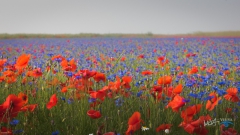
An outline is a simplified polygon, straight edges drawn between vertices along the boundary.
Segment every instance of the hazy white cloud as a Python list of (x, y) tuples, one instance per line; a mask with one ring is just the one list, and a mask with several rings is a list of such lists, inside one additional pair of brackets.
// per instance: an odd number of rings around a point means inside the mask
[(150, 0), (123, 0), (119, 1), (107, 0), (82, 0), (84, 1), (76, 0), (0, 0), (0, 33), (143, 33), (150, 32), (162, 34), (187, 33), (199, 31), (215, 31), (240, 30), (240, 7), (239, 9), (240, 1), (238, 0)]

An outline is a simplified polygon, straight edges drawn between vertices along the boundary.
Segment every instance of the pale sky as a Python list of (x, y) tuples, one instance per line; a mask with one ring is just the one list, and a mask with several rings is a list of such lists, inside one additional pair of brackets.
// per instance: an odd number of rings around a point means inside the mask
[(0, 0), (0, 33), (47, 33), (51, 34), (66, 33), (72, 34), (83, 33), (144, 33), (151, 32), (155, 34), (169, 34), (190, 33), (200, 31), (204, 32), (219, 31), (235, 31), (240, 30), (240, 0)]

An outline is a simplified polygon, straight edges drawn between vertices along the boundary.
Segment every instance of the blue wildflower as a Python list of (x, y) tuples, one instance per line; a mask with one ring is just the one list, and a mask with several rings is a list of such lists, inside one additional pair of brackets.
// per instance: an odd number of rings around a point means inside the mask
[(52, 132), (52, 135), (58, 135), (59, 133), (59, 131), (56, 131)]
[(88, 101), (90, 103), (92, 103), (96, 101), (96, 99), (94, 98), (89, 98)]
[(23, 130), (21, 129), (17, 129), (19, 130), (15, 130), (14, 129), (13, 134), (19, 134), (23, 132)]
[(137, 93), (137, 97), (140, 97), (142, 95), (143, 91), (141, 90)]
[(226, 94), (226, 91), (219, 89), (215, 91), (220, 95), (218, 96), (222, 96)]
[(11, 121), (10, 124), (12, 126), (16, 126), (19, 122), (20, 121), (15, 119)]
[(61, 97), (61, 100), (66, 101), (65, 97)]
[(193, 93), (189, 93), (188, 97), (189, 96), (196, 98), (198, 97), (198, 94)]
[(67, 104), (72, 104), (74, 100), (72, 99), (74, 98), (69, 98), (67, 102), (69, 103)]
[(115, 102), (116, 106), (121, 107), (119, 106), (123, 106), (122, 105), (124, 102), (125, 101), (121, 98), (119, 98), (115, 100)]

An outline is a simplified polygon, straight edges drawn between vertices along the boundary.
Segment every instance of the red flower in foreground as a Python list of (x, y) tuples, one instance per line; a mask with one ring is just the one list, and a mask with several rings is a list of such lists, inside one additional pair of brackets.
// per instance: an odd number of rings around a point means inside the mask
[(41, 77), (43, 73), (42, 72), (40, 68), (37, 68), (33, 70), (32, 69), (31, 76), (36, 78)]
[(122, 77), (122, 81), (121, 85), (125, 87), (127, 89), (131, 88), (130, 84), (132, 80), (132, 77), (128, 76), (124, 76)]
[(1, 127), (0, 135), (13, 135), (12, 130), (10, 129), (5, 128), (7, 127)]
[(71, 59), (69, 62), (65, 59), (61, 61), (61, 65), (63, 69), (63, 70), (67, 71), (71, 71), (74, 72), (77, 68), (77, 67), (76, 63), (74, 59)]
[(185, 105), (184, 98), (178, 95), (176, 95), (170, 103), (169, 101), (169, 104), (165, 107), (169, 108), (167, 107), (171, 107), (174, 112), (178, 112), (181, 107)]
[(0, 117), (1, 121), (7, 122), (8, 120), (17, 116), (21, 109), (21, 108), (24, 104), (23, 100), (15, 95), (11, 94), (6, 98), (6, 101), (1, 105), (0, 106)]
[(85, 70), (81, 70), (75, 75), (79, 75), (77, 74), (81, 75), (84, 80), (86, 80), (96, 75), (97, 72), (95, 71), (91, 71), (87, 69), (83, 69)]
[(221, 98), (218, 98), (216, 93), (214, 92), (213, 92), (208, 95), (214, 97), (212, 99), (207, 101), (206, 108), (207, 110), (212, 111), (218, 103), (219, 100), (221, 100)]
[(89, 110), (87, 113), (87, 115), (93, 119), (96, 119), (101, 117), (101, 113), (99, 111), (93, 110)]
[(220, 126), (221, 134), (222, 135), (238, 135), (237, 131), (236, 130), (232, 128), (228, 128), (227, 130), (224, 130), (225, 126), (223, 125)]
[(128, 130), (126, 131), (126, 135), (130, 135), (141, 128), (141, 121), (142, 121), (140, 117), (141, 117), (141, 114), (138, 112), (134, 112), (132, 116), (129, 118), (128, 123)]
[(181, 93), (183, 88), (182, 89), (182, 84), (177, 85), (174, 89), (173, 92), (173, 93), (178, 94), (180, 94)]
[(158, 132), (162, 130), (170, 129), (172, 125), (173, 124), (161, 124), (160, 126), (156, 128), (156, 132)]
[(0, 70), (1, 72), (3, 68), (5, 63), (7, 62), (7, 59), (0, 59)]
[(188, 122), (192, 120), (193, 116), (199, 112), (200, 112), (202, 105), (200, 104), (196, 104), (198, 105), (194, 105), (189, 107), (181, 112), (181, 116), (185, 122)]
[(195, 120), (196, 121), (191, 120), (191, 122), (188, 122), (184, 121), (178, 126), (183, 127), (184, 130), (190, 134), (196, 133), (198, 135), (206, 135), (208, 134), (208, 130), (206, 129), (204, 125), (204, 121), (212, 120), (210, 119), (212, 118), (209, 115), (205, 116), (200, 116), (199, 119)]
[(18, 98), (22, 99), (23, 103), (26, 104), (28, 103), (28, 96), (25, 94), (21, 92), (18, 94)]
[(172, 77), (170, 76), (162, 76), (164, 77), (160, 77), (158, 80), (158, 84), (161, 85), (166, 85), (171, 83), (172, 81)]
[(28, 54), (21, 54), (23, 55), (19, 56), (16, 62), (15, 66), (17, 69), (21, 69), (26, 67), (27, 66), (31, 56), (30, 54), (26, 55)]
[(229, 88), (229, 90), (228, 88), (226, 92), (228, 93), (225, 95), (224, 94), (224, 98), (227, 100), (229, 100), (233, 102), (238, 102), (239, 100), (238, 95), (237, 97), (238, 92), (237, 88)]
[(38, 105), (39, 104), (30, 104), (32, 105), (27, 105), (21, 108), (21, 111), (24, 112), (28, 111), (33, 112)]
[(53, 94), (50, 99), (50, 100), (47, 104), (47, 109), (50, 109), (56, 105), (58, 101), (58, 99), (56, 95), (57, 94)]
[(100, 82), (102, 80), (104, 83), (106, 81), (106, 77), (104, 73), (97, 72), (95, 76), (94, 75), (94, 79), (96, 82)]

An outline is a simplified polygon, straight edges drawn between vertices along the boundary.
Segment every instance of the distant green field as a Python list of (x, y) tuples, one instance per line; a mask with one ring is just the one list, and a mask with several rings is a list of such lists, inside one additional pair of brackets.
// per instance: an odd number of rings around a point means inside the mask
[(4, 33), (0, 34), (0, 39), (4, 39), (23, 38), (77, 38), (96, 37), (140, 37), (144, 38), (151, 37), (173, 37), (177, 36), (188, 37), (200, 36), (206, 37), (204, 36), (217, 37), (240, 37), (240, 31), (224, 31), (222, 32), (199, 32), (183, 34), (154, 34), (150, 32), (149, 33), (135, 34), (122, 34), (118, 33), (108, 34), (87, 33), (73, 34), (26, 34), (22, 33), (16, 34), (8, 34)]

